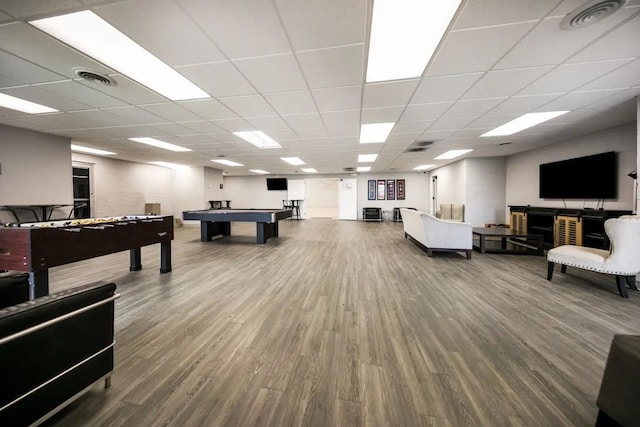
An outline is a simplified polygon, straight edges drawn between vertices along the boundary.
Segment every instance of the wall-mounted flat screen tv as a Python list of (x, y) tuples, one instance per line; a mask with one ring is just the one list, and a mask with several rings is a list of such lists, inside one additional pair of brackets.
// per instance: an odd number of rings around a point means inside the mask
[(612, 151), (604, 153), (539, 165), (539, 197), (553, 199), (611, 199), (617, 197), (617, 187), (618, 177), (616, 153)]
[(277, 191), (286, 190), (288, 189), (287, 182), (287, 178), (266, 178), (267, 185), (267, 189), (270, 191)]

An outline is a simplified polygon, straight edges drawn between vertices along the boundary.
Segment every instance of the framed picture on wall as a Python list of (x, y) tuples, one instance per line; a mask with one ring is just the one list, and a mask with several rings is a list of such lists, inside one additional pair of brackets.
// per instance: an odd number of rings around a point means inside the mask
[(395, 191), (396, 181), (394, 180), (387, 180), (386, 189), (387, 187), (387, 192), (386, 197), (387, 195), (387, 200), (395, 200)]
[(405, 180), (403, 179), (398, 179), (397, 181), (396, 179), (397, 187), (397, 200), (405, 200)]
[(385, 200), (386, 185), (385, 180), (378, 180), (377, 183), (377, 199), (380, 200)]
[(368, 180), (368, 200), (376, 200), (376, 180)]

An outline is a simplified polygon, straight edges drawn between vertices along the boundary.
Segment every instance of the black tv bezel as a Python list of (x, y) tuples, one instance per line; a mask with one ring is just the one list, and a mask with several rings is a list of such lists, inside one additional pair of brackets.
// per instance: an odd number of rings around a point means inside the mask
[[(266, 178), (267, 190), (270, 191), (287, 191), (288, 189), (288, 183), (287, 178), (275, 177), (271, 177), (273, 178)], [(273, 187), (269, 184), (271, 183), (275, 183), (276, 182), (280, 183), (284, 182), (284, 186), (280, 185), (276, 186), (278, 188), (270, 188)]]
[[(555, 162), (539, 164), (539, 198), (544, 199), (592, 199), (597, 200), (614, 199), (618, 198), (618, 167), (617, 156), (615, 150), (591, 155), (573, 158)], [(595, 178), (607, 178), (607, 185), (595, 184)], [(597, 175), (593, 174), (593, 165), (602, 165), (604, 169), (600, 168)], [(553, 183), (549, 182), (554, 179)]]

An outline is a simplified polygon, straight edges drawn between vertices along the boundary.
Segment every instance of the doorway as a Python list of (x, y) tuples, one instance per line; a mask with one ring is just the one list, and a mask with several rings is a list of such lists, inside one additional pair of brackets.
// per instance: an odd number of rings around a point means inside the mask
[(91, 218), (91, 191), (90, 168), (86, 166), (72, 166), (73, 188), (73, 207), (72, 216), (75, 218)]

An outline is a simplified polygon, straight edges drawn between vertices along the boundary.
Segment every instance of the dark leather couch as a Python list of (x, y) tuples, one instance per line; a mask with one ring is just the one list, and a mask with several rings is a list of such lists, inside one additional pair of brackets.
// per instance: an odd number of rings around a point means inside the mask
[(29, 289), (28, 274), (26, 273), (12, 272), (0, 272), (0, 309), (14, 305), (29, 300)]
[(109, 380), (114, 364), (114, 301), (119, 296), (115, 293), (116, 285), (112, 283), (97, 282), (11, 306), (0, 310), (0, 365), (2, 372), (0, 383), (0, 425), (15, 426), (27, 425), (45, 420), (92, 386), (97, 381), (105, 379), (105, 387), (109, 387)]

